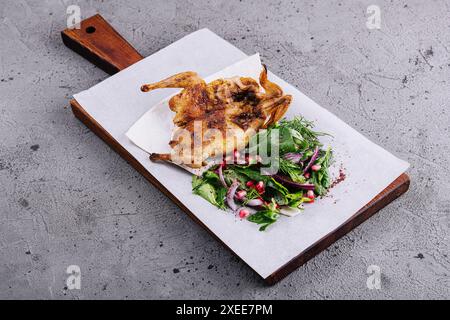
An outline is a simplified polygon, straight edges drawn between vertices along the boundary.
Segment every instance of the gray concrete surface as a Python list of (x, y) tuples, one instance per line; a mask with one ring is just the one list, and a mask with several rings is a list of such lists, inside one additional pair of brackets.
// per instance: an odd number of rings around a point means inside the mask
[[(251, 1), (62, 1), (0, 0), (0, 298), (79, 299), (185, 298), (284, 299), (360, 298), (365, 299), (422, 298), (450, 298), (449, 286), (450, 141), (449, 136), (450, 114), (450, 1), (444, 1)], [(99, 12), (144, 55), (148, 55), (199, 28), (208, 27), (249, 54), (259, 51), (271, 69), (374, 141), (411, 163), (412, 184), (409, 192), (280, 283), (272, 287), (265, 286), (255, 273), (228, 252), (77, 120), (67, 106), (71, 95), (104, 80), (107, 75), (64, 46), (58, 33), (65, 27), (68, 4), (79, 4), (84, 18)], [(379, 265), (382, 272), (382, 290), (369, 290), (366, 286), (368, 265)], [(66, 268), (72, 264), (81, 266), (81, 291), (66, 288)], [(366, 7), (375, 3), (381, 8), (381, 30), (368, 30)]]

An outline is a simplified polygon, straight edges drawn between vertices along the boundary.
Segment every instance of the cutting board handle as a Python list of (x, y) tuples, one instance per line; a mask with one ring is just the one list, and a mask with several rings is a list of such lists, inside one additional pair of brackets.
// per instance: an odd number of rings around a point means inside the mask
[(109, 74), (113, 74), (139, 61), (144, 58), (104, 19), (101, 15), (97, 14), (80, 22), (81, 29), (65, 29), (61, 34), (64, 44)]

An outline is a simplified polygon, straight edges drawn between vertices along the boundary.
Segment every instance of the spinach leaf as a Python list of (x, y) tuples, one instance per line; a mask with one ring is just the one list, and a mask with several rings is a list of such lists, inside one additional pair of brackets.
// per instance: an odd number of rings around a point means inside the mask
[(263, 181), (266, 184), (271, 179), (270, 176), (264, 175), (261, 174), (259, 168), (253, 168), (237, 166), (234, 166), (233, 169), (236, 172), (246, 176), (249, 180), (259, 181)]
[(258, 212), (252, 215), (247, 218), (248, 220), (257, 224), (260, 225), (259, 231), (263, 231), (270, 225), (277, 221), (279, 214), (276, 212), (270, 209), (266, 209)]
[[(233, 181), (237, 180), (242, 183), (240, 184), (245, 184), (250, 178), (246, 175), (241, 173), (240, 171), (236, 170), (237, 166), (229, 166), (228, 169), (224, 170), (223, 172), (224, 178), (228, 185), (232, 185)], [(253, 170), (253, 169), (246, 167), (244, 168), (246, 169)]]
[(226, 208), (225, 201), (227, 190), (225, 187), (221, 187), (216, 190), (217, 195), (216, 196), (216, 200), (217, 206), (221, 209), (225, 210)]
[(217, 195), (216, 191), (212, 185), (208, 183), (203, 183), (193, 190), (193, 193), (198, 195), (202, 197), (212, 204), (216, 206), (219, 206), (216, 199), (217, 199)]
[(303, 200), (303, 191), (297, 191), (299, 192), (287, 194), (286, 197), (288, 200), (287, 206), (294, 208), (298, 208), (304, 201)]
[(212, 171), (208, 170), (203, 173), (203, 177), (206, 181), (214, 184), (215, 183), (220, 184), (220, 179), (217, 173), (216, 173)]
[(192, 189), (194, 190), (204, 183), (203, 179), (204, 178), (194, 175), (192, 177)]
[[(202, 197), (209, 202), (219, 208), (224, 209), (226, 208), (225, 203), (225, 198), (227, 189), (221, 186), (216, 188), (212, 183), (208, 182), (208, 178), (204, 178), (193, 175), (192, 184), (193, 193), (198, 195)], [(209, 179), (213, 176), (208, 175)]]

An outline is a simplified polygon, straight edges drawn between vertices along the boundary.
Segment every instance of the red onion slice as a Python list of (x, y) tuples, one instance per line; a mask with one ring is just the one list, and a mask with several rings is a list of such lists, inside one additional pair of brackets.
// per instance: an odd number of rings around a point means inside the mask
[(295, 182), (288, 178), (277, 174), (272, 176), (275, 180), (279, 182), (283, 185), (288, 186), (293, 188), (309, 190), (313, 190), (315, 189), (315, 185), (313, 184), (303, 183), (299, 183)]
[(223, 164), (220, 164), (218, 170), (218, 172), (219, 178), (222, 184), (225, 188), (228, 188), (228, 186), (224, 178), (223, 173)]
[(238, 207), (234, 200), (235, 194), (240, 184), (238, 181), (234, 181), (230, 187), (227, 192), (226, 201), (229, 207), (234, 211), (236, 211)]
[(303, 156), (303, 154), (301, 153), (300, 153), (291, 152), (287, 153), (282, 157), (286, 160), (288, 160), (292, 162), (297, 164), (300, 163), (301, 159)]
[(305, 174), (314, 163), (318, 156), (319, 151), (319, 147), (316, 147), (312, 156), (308, 164), (303, 171), (303, 174)]

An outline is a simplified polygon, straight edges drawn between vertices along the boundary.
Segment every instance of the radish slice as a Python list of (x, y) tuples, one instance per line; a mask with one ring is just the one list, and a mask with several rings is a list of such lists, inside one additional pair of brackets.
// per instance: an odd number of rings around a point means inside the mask
[(262, 206), (264, 202), (260, 199), (256, 198), (255, 199), (249, 200), (247, 203), (247, 205), (253, 207), (258, 206)]
[(237, 191), (236, 194), (235, 198), (238, 200), (244, 200), (247, 193), (245, 190), (239, 190), (241, 191)]
[(234, 200), (235, 194), (240, 184), (238, 181), (234, 181), (230, 187), (227, 192), (226, 201), (229, 207), (234, 211), (236, 211), (238, 207)]
[(317, 158), (318, 157), (319, 149), (320, 148), (316, 147), (312, 156), (308, 164), (303, 171), (303, 174), (305, 174), (310, 168), (313, 164)]
[(281, 214), (289, 217), (293, 217), (297, 215), (303, 211), (297, 208), (293, 208), (286, 206), (282, 206), (280, 210), (280, 212)]
[(288, 160), (294, 163), (300, 163), (300, 161), (303, 155), (302, 153), (298, 153), (290, 152), (291, 153), (287, 153), (282, 157), (286, 160)]
[(314, 199), (315, 197), (314, 191), (312, 190), (308, 190), (307, 193), (307, 197), (310, 199)]
[(244, 206), (240, 207), (235, 210), (236, 215), (240, 216), (239, 215), (239, 212), (242, 210), (246, 210), (250, 213), (248, 214), (251, 215), (257, 212), (257, 210), (255, 210), (255, 209)]

